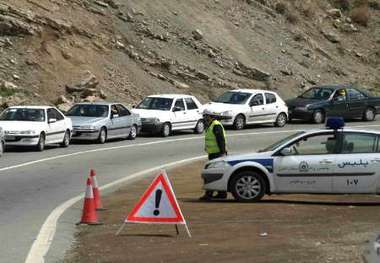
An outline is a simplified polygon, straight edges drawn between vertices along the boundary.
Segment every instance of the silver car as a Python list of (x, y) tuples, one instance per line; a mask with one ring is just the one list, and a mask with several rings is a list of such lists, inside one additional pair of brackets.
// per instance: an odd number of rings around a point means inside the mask
[(2, 128), (0, 126), (0, 157), (2, 156), (5, 148), (5, 141), (4, 132)]
[(135, 139), (141, 128), (141, 121), (138, 115), (130, 112), (124, 105), (117, 103), (98, 102), (96, 103), (79, 103), (74, 105), (65, 115), (72, 119), (73, 129), (72, 140), (95, 140), (100, 143), (105, 143), (107, 139), (116, 138), (123, 138), (132, 140)]

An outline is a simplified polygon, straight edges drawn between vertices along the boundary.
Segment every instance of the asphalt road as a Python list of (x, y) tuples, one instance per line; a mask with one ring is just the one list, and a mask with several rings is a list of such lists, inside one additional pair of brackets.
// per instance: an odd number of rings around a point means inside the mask
[[(180, 133), (168, 138), (152, 137), (140, 137), (133, 141), (114, 141), (102, 145), (85, 143), (79, 144), (73, 144), (68, 148), (51, 147), (43, 152), (35, 152), (22, 149), (10, 149), (0, 160), (0, 243), (0, 262), (24, 262), (30, 248), (38, 233), (41, 226), (53, 209), (67, 200), (82, 193), (85, 186), (85, 180), (91, 167), (97, 171), (99, 184), (106, 184), (139, 171), (163, 164), (201, 155), (203, 154), (203, 136), (189, 133)], [(227, 131), (229, 153), (240, 153), (256, 150), (269, 144), (297, 130), (313, 129), (321, 126), (308, 124), (292, 124), (282, 128), (274, 128), (270, 126), (262, 126), (252, 127), (243, 131)], [(58, 230), (54, 239), (52, 250), (48, 255), (47, 262), (58, 261), (72, 239), (71, 235), (74, 228), (74, 223), (80, 218), (73, 218), (70, 214), (63, 216), (67, 227), (63, 229), (58, 226)], [(380, 129), (380, 120), (371, 123), (353, 122), (346, 124), (350, 126), (371, 126), (364, 129)], [(66, 243), (61, 241), (66, 239)]]

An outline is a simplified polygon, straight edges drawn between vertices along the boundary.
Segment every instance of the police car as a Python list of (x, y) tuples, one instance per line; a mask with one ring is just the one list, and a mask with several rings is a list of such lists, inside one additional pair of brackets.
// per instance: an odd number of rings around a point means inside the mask
[(204, 181), (204, 189), (210, 190), (231, 192), (235, 199), (241, 201), (258, 201), (266, 194), (306, 193), (345, 194), (367, 194), (371, 193), (376, 194), (380, 193), (380, 132), (354, 129), (343, 129), (344, 123), (342, 118), (329, 118), (326, 124), (326, 129), (297, 132), (256, 153), (228, 156), (209, 161), (202, 172), (202, 177)]

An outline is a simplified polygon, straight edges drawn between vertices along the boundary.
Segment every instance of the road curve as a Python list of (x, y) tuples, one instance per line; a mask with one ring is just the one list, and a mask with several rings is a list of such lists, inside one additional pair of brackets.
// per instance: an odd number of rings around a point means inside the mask
[[(87, 175), (90, 168), (96, 169), (99, 182), (104, 185), (144, 170), (167, 163), (175, 162), (203, 154), (203, 136), (183, 133), (167, 138), (143, 137), (139, 138), (134, 141), (114, 141), (104, 145), (92, 144), (75, 144), (67, 148), (57, 148), (53, 147), (41, 153), (29, 151), (13, 150), (7, 152), (0, 160), (0, 240), (3, 246), (0, 246), (1, 262), (23, 262), (44, 221), (56, 207), (83, 192)], [(294, 124), (283, 128), (263, 127), (257, 127), (238, 132), (234, 131), (227, 131), (229, 152), (234, 153), (251, 151), (262, 147), (297, 130), (311, 129), (321, 126), (304, 124)], [(58, 229), (55, 240), (70, 240), (75, 221), (69, 215), (63, 219), (71, 229)], [(49, 252), (47, 262), (53, 262), (62, 256), (68, 244), (64, 242), (53, 245), (53, 252)], [(356, 122), (348, 124), (352, 126), (368, 126), (372, 129), (380, 129), (380, 121), (368, 123)]]

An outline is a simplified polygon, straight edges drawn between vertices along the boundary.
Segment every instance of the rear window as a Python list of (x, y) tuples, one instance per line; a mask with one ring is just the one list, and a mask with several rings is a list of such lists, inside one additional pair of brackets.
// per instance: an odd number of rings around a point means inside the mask
[(356, 153), (373, 153), (377, 151), (377, 138), (378, 136), (372, 134), (360, 133), (345, 133), (342, 145), (342, 149), (341, 153), (345, 154)]
[(276, 102), (276, 96), (273, 94), (269, 93), (265, 93), (266, 103), (267, 104), (271, 104)]

